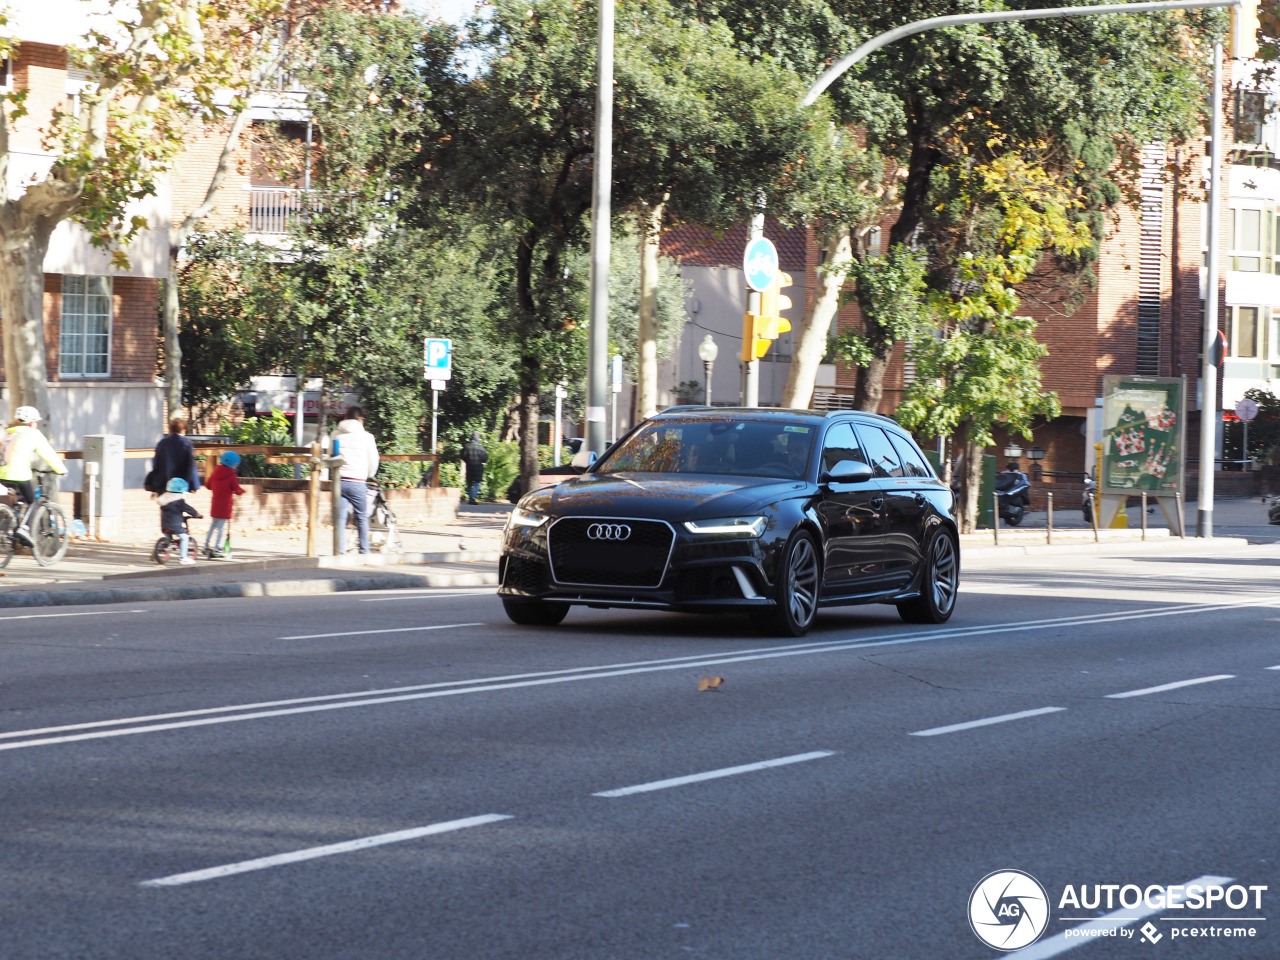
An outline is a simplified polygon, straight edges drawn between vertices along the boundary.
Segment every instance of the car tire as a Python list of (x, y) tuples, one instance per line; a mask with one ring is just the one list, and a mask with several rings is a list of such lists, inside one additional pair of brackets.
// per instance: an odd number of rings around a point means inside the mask
[(811, 627), (817, 610), (821, 576), (821, 570), (816, 542), (809, 533), (801, 531), (794, 534), (784, 548), (776, 577), (775, 609), (767, 622), (770, 633), (785, 636), (797, 637), (805, 635)]
[(926, 550), (920, 595), (897, 604), (900, 616), (905, 622), (914, 623), (942, 624), (949, 619), (955, 607), (959, 585), (959, 549), (955, 539), (949, 532), (939, 531), (932, 537)]
[(530, 599), (502, 597), (504, 610), (511, 621), (517, 624), (527, 626), (555, 626), (564, 620), (568, 612), (569, 604)]

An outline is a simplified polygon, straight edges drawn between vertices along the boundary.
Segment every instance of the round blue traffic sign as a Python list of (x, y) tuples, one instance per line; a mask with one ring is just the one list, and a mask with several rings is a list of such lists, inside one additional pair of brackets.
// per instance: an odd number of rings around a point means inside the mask
[(779, 264), (777, 252), (772, 242), (766, 238), (760, 237), (749, 241), (744, 252), (744, 270), (748, 286), (755, 291), (764, 291), (772, 284), (778, 272)]

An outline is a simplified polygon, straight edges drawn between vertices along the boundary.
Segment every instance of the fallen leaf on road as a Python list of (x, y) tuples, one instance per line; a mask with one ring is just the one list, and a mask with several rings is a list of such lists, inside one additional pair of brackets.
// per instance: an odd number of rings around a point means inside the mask
[(724, 679), (720, 677), (703, 677), (698, 684), (698, 691), (703, 692), (710, 690), (717, 690), (724, 683)]

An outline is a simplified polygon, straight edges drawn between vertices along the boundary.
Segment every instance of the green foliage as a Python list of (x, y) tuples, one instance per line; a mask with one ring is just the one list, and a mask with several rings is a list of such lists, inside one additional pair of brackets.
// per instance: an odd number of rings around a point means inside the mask
[(853, 332), (843, 334), (831, 339), (831, 352), (835, 358), (852, 366), (864, 367), (870, 364), (885, 337), (891, 342), (901, 340), (911, 341), (932, 329), (932, 318), (924, 305), (927, 291), (925, 265), (920, 252), (902, 244), (896, 244), (883, 256), (871, 256), (851, 262), (848, 269), (849, 277), (855, 284), (854, 296), (865, 316), (876, 317), (879, 322), (870, 328), (868, 334)]
[[(219, 435), (230, 437), (236, 445), (293, 446), (293, 422), (279, 410), (273, 408), (270, 415), (265, 417), (250, 417), (238, 424), (233, 425), (224, 421), (220, 426)], [(264, 455), (249, 454), (242, 457), (239, 474), (246, 477), (292, 478), (294, 473), (292, 464), (267, 464)]]

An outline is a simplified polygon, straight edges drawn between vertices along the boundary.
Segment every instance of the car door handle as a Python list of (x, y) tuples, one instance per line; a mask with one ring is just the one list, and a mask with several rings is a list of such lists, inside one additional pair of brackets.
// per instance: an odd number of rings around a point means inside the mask
[(919, 506), (924, 506), (927, 501), (927, 497), (923, 493), (917, 492), (914, 496), (915, 503)]
[(876, 510), (880, 510), (883, 506), (885, 501), (883, 497), (876, 497), (869, 501), (871, 507)]

